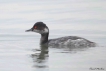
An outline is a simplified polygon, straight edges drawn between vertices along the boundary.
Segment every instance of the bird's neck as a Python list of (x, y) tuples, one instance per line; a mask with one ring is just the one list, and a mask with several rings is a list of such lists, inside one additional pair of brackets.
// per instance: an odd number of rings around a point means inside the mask
[(44, 44), (48, 42), (49, 33), (43, 33), (45, 34), (41, 34), (40, 44)]

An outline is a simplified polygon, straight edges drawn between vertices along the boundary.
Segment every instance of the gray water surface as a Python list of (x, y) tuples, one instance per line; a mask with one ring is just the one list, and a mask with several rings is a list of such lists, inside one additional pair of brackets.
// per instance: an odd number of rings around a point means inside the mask
[[(91, 70), (98, 71), (105, 71), (106, 69), (106, 41), (106, 23), (105, 25), (106, 21), (105, 15), (106, 16), (105, 12), (106, 12), (105, 0), (77, 0), (59, 0), (57, 1), (53, 0), (51, 1), (47, 0), (43, 1), (33, 0), (16, 0), (18, 1), (11, 0), (5, 1), (7, 0), (0, 0), (0, 71), (93, 71)], [(49, 48), (51, 47), (41, 46), (39, 45), (40, 35), (36, 33), (30, 32), (28, 33), (24, 31), (32, 27), (35, 22), (37, 22), (38, 21), (43, 21), (49, 27), (50, 31), (50, 33), (49, 38), (53, 39), (54, 38), (66, 36), (79, 36), (87, 39), (96, 43), (97, 43), (97, 47), (84, 47), (80, 48), (66, 47), (60, 48), (62, 47)]]
[[(35, 38), (34, 36), (27, 36), (27, 35), (23, 37), (24, 36), (16, 36), (18, 35), (10, 36), (1, 36), (3, 37), (1, 38), (6, 40), (1, 40), (0, 47), (0, 70), (5, 71), (19, 71), (23, 70), (28, 71), (37, 71), (35, 70), (42, 71), (62, 71), (69, 70), (67, 71), (74, 70), (72, 71), (84, 70), (89, 71), (91, 67), (92, 68), (106, 68), (105, 66), (106, 56), (105, 57), (106, 50), (105, 52), (106, 47), (105, 46), (91, 47), (84, 47), (80, 48), (66, 47), (62, 48), (56, 47), (58, 48), (52, 48), (44, 47), (39, 46), (39, 36), (35, 34)], [(95, 38), (94, 41), (99, 42), (99, 41), (103, 41), (102, 38)]]

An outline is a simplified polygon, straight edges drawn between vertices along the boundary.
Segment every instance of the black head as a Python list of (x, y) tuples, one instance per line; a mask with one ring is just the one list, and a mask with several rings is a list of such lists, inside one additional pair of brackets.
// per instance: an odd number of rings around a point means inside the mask
[(31, 31), (36, 32), (41, 34), (45, 33), (49, 33), (49, 30), (47, 26), (45, 26), (47, 25), (42, 22), (36, 22), (32, 28), (28, 30), (26, 30), (26, 32)]

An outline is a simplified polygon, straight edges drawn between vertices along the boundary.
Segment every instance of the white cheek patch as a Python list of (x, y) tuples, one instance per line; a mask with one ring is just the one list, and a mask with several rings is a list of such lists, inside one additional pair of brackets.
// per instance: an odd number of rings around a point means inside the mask
[(40, 30), (34, 29), (33, 31), (41, 34), (46, 33), (50, 32), (49, 31), (46, 27), (44, 30)]
[(39, 33), (41, 31), (34, 29), (33, 32)]
[(44, 33), (48, 33), (49, 31), (46, 27), (44, 30)]

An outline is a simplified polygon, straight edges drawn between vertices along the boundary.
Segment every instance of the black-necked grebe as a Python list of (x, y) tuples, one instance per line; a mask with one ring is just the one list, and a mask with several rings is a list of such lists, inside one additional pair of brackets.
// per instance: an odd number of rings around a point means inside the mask
[(68, 46), (81, 47), (79, 46), (84, 47), (94, 47), (95, 45), (95, 43), (83, 38), (76, 36), (70, 36), (62, 37), (54, 39), (52, 39), (48, 40), (49, 34), (49, 28), (46, 26), (47, 25), (42, 22), (38, 22), (36, 23), (35, 23), (33, 27), (31, 29), (27, 30), (26, 31), (26, 32), (31, 31), (41, 34), (40, 44), (43, 45), (43, 44), (47, 44), (51, 46), (60, 45), (67, 45), (65, 46), (69, 45)]

